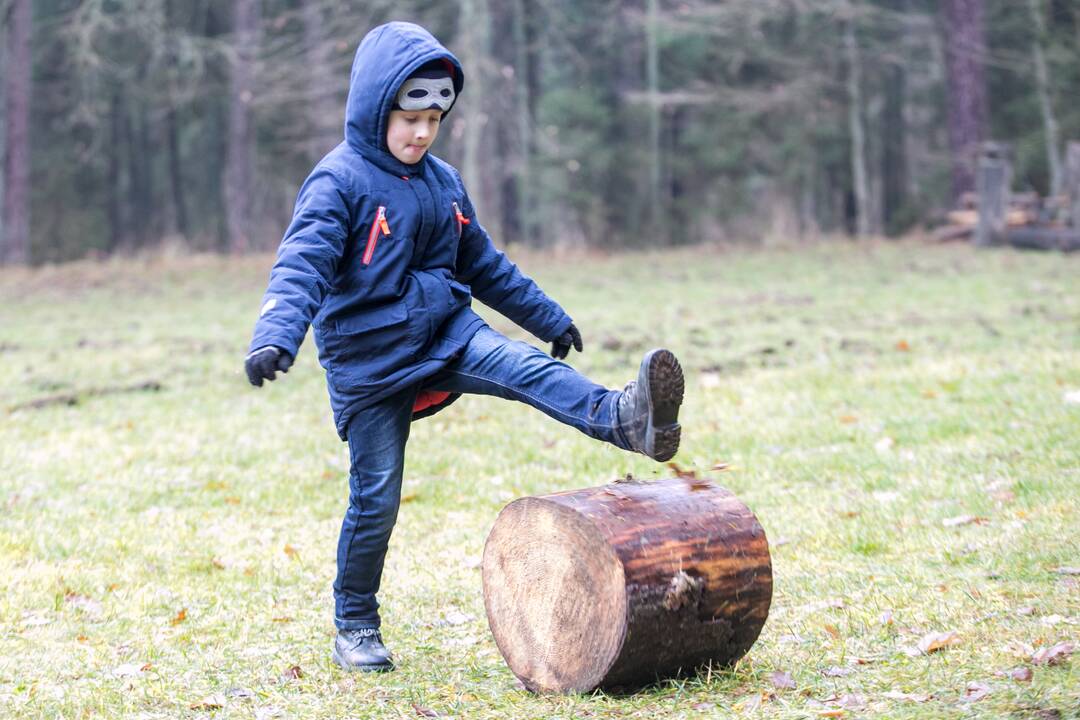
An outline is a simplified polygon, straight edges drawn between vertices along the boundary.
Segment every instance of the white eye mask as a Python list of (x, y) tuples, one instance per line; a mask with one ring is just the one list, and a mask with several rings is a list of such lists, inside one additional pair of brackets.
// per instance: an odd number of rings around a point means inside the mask
[(412, 112), (431, 109), (438, 109), (446, 113), (454, 102), (455, 94), (452, 80), (448, 77), (436, 78), (411, 77), (403, 83), (397, 95), (395, 105), (402, 110)]

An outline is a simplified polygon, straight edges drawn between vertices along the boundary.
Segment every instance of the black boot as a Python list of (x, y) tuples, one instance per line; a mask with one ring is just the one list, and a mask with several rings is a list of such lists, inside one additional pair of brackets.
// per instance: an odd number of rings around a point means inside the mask
[(621, 429), (632, 449), (659, 461), (670, 460), (678, 450), (681, 434), (681, 427), (677, 421), (679, 408), (682, 402), (684, 393), (684, 379), (680, 363), (668, 349), (655, 349), (646, 354), (641, 363), (637, 380), (628, 384), (618, 402), (617, 409)]
[(394, 666), (390, 652), (383, 644), (380, 631), (371, 627), (357, 630), (339, 630), (331, 656), (338, 665), (347, 670), (356, 670), (368, 672), (380, 672), (393, 670)]

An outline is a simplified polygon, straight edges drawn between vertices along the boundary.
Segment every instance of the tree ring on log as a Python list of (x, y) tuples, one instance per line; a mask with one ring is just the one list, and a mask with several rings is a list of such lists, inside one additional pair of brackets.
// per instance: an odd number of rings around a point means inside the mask
[[(506, 661), (529, 690), (558, 687), (571, 691), (589, 691), (598, 685), (618, 657), (625, 635), (627, 612), (626, 585), (622, 563), (596, 527), (574, 510), (541, 498), (523, 498), (504, 507), (485, 545), (483, 565), (486, 610), (495, 640)], [(582, 548), (589, 548), (593, 551), (583, 555)]]

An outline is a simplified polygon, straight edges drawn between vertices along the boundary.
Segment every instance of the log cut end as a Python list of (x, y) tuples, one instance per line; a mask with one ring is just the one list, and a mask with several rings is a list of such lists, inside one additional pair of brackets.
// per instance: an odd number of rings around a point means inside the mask
[(617, 658), (626, 632), (627, 606), (623, 565), (594, 525), (575, 511), (542, 498), (523, 498), (508, 505), (501, 513), (484, 548), (483, 577), (485, 606), (495, 641), (511, 669), (530, 690), (554, 692), (588, 691), (597, 686)]

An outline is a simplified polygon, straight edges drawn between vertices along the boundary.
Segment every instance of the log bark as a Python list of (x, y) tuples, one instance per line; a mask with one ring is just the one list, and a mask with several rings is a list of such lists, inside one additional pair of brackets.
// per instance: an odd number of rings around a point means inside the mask
[(636, 687), (707, 664), (731, 665), (746, 653), (758, 636), (767, 618), (772, 592), (771, 562), (765, 533), (752, 512), (730, 492), (706, 480), (674, 478), (650, 483), (622, 481), (605, 486), (517, 500), (502, 510), (488, 538), (483, 557), (484, 598), (489, 624), (501, 653), (514, 674), (533, 692), (586, 692), (594, 689)]

